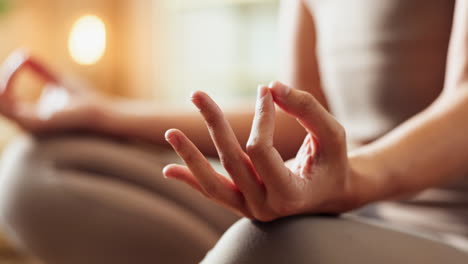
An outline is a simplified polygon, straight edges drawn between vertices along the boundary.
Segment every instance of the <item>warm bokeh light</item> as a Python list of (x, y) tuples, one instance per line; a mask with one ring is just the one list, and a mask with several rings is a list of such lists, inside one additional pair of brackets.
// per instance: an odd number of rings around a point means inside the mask
[(79, 18), (72, 27), (69, 38), (69, 51), (71, 56), (77, 64), (88, 65), (95, 64), (104, 54), (106, 47), (106, 30), (105, 25), (99, 17), (92, 15), (86, 15)]

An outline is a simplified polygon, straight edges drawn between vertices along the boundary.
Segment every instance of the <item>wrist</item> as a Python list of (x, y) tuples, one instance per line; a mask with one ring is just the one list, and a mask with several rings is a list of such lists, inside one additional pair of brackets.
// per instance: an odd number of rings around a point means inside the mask
[(359, 150), (348, 154), (349, 166), (349, 185), (351, 197), (355, 208), (361, 207), (367, 204), (389, 198), (392, 192), (392, 182), (389, 182), (383, 161), (379, 159), (378, 155), (373, 154), (369, 151), (363, 150)]

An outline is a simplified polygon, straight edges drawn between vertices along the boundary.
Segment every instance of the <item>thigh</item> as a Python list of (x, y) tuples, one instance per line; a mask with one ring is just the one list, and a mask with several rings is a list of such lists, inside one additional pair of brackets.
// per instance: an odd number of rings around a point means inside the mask
[(0, 216), (3, 224), (17, 244), (50, 264), (99, 263), (138, 263), (161, 262), (192, 263), (203, 256), (208, 249), (213, 245), (224, 229), (234, 221), (235, 216), (211, 203), (184, 185), (163, 178), (161, 174), (162, 167), (169, 161), (173, 160), (170, 154), (159, 154), (123, 143), (90, 137), (74, 137), (67, 136), (38, 140), (25, 137), (11, 146), (4, 154), (1, 167), (1, 179)]
[(468, 259), (468, 252), (429, 237), (423, 236), (397, 229), (386, 227), (379, 224), (352, 217), (343, 217), (339, 218), (308, 216), (301, 216), (282, 219), (269, 223), (261, 223), (243, 219), (234, 224), (223, 236), (201, 263), (206, 264), (249, 264), (260, 263), (279, 264), (284, 263), (307, 264), (337, 264), (346, 263), (351, 264), (374, 263), (388, 264), (409, 263), (424, 263), (428, 264), (445, 263), (466, 263)]

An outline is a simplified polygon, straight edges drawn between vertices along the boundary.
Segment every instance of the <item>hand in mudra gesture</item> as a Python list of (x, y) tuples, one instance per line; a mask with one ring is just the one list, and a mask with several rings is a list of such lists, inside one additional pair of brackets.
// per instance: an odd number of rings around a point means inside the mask
[[(104, 97), (81, 83), (66, 81), (60, 79), (53, 73), (42, 63), (37, 60), (28, 53), (22, 50), (19, 50), (12, 53), (3, 63), (0, 68), (0, 114), (7, 118), (28, 132), (35, 134), (40, 134), (73, 130), (88, 130), (93, 131), (96, 124), (95, 122), (100, 109), (104, 107), (106, 101)], [(45, 82), (45, 87), (41, 90), (41, 94), (37, 102), (28, 102), (23, 100), (15, 95), (15, 81), (19, 74), (24, 70), (29, 70)]]
[[(185, 162), (186, 166), (170, 164), (164, 170), (165, 176), (185, 182), (212, 200), (225, 206), (249, 218), (266, 221), (289, 215), (309, 213), (336, 213), (349, 210), (357, 205), (354, 197), (353, 174), (348, 162), (344, 129), (309, 93), (290, 88), (276, 81), (268, 87), (264, 86), (259, 87), (255, 116), (249, 140), (244, 152), (221, 110), (209, 96), (201, 92), (194, 93), (192, 100), (204, 117), (224, 168), (230, 174), (230, 179), (216, 172), (197, 148), (181, 131), (173, 129), (166, 132), (166, 139)], [(295, 159), (284, 162), (273, 144), (273, 138), (275, 122), (275, 104), (299, 121), (308, 133)]]

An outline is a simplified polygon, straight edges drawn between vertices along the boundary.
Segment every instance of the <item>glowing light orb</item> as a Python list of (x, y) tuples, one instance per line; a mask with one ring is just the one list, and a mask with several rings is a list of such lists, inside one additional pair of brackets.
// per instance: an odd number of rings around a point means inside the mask
[(86, 15), (79, 18), (74, 24), (71, 30), (69, 38), (69, 52), (74, 61), (82, 65), (88, 65), (95, 64), (104, 54), (106, 47), (106, 28), (104, 22), (99, 17), (92, 15)]

